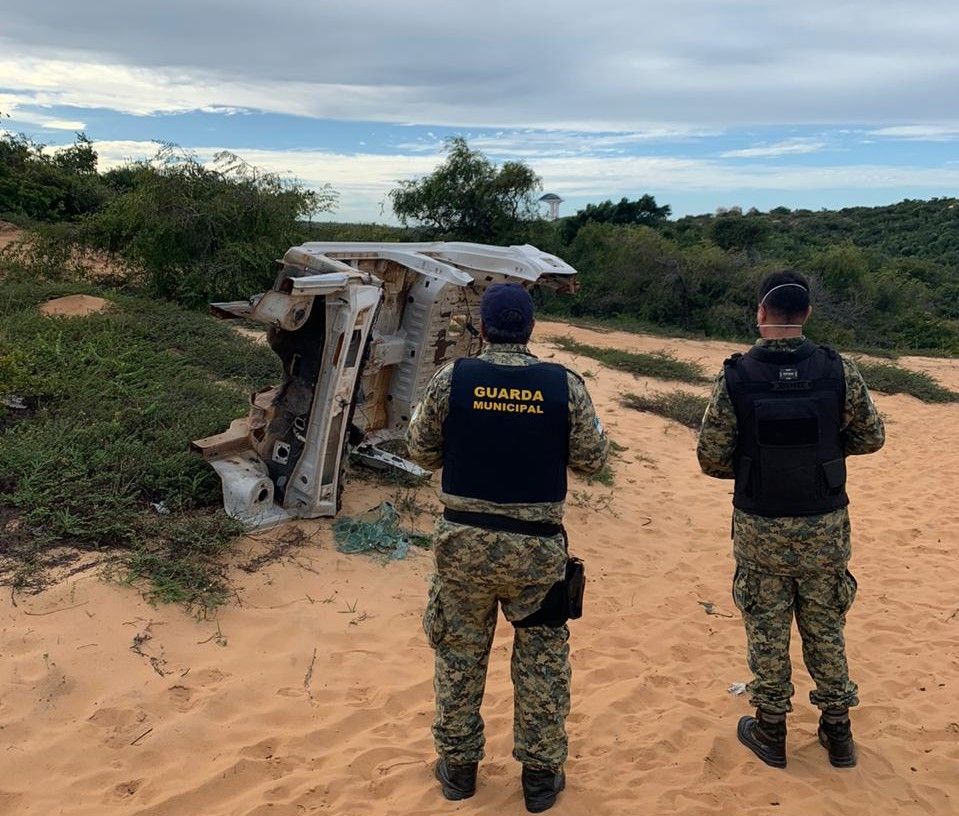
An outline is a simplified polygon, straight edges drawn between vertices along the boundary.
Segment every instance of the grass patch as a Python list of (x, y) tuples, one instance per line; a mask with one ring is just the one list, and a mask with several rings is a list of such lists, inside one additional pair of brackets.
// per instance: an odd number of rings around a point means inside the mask
[(628, 447), (622, 445), (612, 438), (608, 438), (609, 446), (610, 453), (614, 455), (618, 455), (628, 450)]
[[(17, 395), (29, 411), (0, 406), (0, 508), (16, 516), (16, 533), (0, 542), (0, 569), (16, 587), (40, 586), (49, 553), (65, 546), (81, 550), (110, 552), (118, 578), (149, 581), (153, 597), (205, 609), (226, 599), (223, 559), (240, 527), (222, 514), (219, 481), (211, 467), (187, 449), (189, 440), (222, 431), (232, 419), (248, 411), (245, 393), (279, 379), (279, 361), (270, 350), (238, 336), (226, 325), (172, 305), (69, 284), (0, 280), (0, 395)], [(50, 318), (39, 315), (35, 306), (47, 299), (81, 291), (113, 300), (113, 309), (81, 318)]]
[(704, 413), (708, 404), (708, 398), (688, 392), (677, 391), (666, 393), (653, 393), (645, 395), (625, 394), (621, 400), (623, 405), (636, 410), (653, 413), (664, 417), (696, 430), (700, 427)]
[(870, 389), (887, 394), (908, 394), (928, 403), (947, 403), (959, 401), (959, 394), (940, 385), (934, 378), (923, 372), (914, 371), (890, 364), (856, 361), (859, 370)]
[(607, 462), (601, 470), (587, 478), (587, 484), (591, 485), (597, 483), (609, 487), (613, 487), (615, 480), (614, 471)]
[(563, 350), (592, 358), (611, 368), (624, 371), (641, 376), (698, 384), (710, 382), (703, 369), (699, 364), (680, 360), (665, 352), (660, 352), (651, 354), (628, 352), (617, 349), (610, 349), (583, 344), (567, 336), (546, 338)]

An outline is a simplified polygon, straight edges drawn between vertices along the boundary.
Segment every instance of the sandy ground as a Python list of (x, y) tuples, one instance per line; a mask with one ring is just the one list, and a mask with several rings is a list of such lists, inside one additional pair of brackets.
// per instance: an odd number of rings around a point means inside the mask
[[(585, 618), (573, 624), (574, 693), (568, 789), (553, 812), (560, 814), (938, 814), (959, 813), (959, 577), (955, 493), (959, 478), (959, 406), (929, 406), (905, 396), (876, 398), (888, 421), (889, 444), (879, 455), (853, 459), (850, 468), (859, 597), (849, 617), (849, 656), (864, 701), (854, 719), (862, 759), (854, 771), (833, 771), (815, 737), (816, 715), (806, 699), (810, 686), (795, 644), (797, 709), (791, 720), (788, 770), (767, 769), (735, 741), (735, 723), (749, 705), (726, 688), (747, 678), (742, 626), (730, 599), (729, 485), (698, 474), (693, 432), (659, 418), (622, 408), (617, 398), (624, 392), (675, 387), (614, 372), (540, 343), (537, 351), (593, 375), (587, 380), (613, 438), (628, 449), (613, 462), (617, 479), (612, 490), (573, 479), (567, 519), (574, 551), (586, 559), (590, 576)], [(431, 776), (431, 655), (419, 625), (431, 559), (424, 553), (390, 565), (335, 552), (327, 521), (302, 525), (312, 541), (295, 555), (250, 574), (237, 570), (237, 601), (212, 620), (196, 621), (177, 608), (149, 606), (135, 591), (82, 574), (38, 596), (0, 600), (0, 757), (0, 814), (290, 816), (301, 814), (522, 814), (518, 766), (510, 756), (512, 699), (508, 675), (509, 627), (500, 621), (484, 707), (489, 739), (476, 798), (458, 805), (441, 800)], [(540, 325), (538, 337), (567, 332), (586, 342), (639, 350), (666, 349), (715, 370), (734, 346)], [(356, 483), (346, 490), (347, 513), (375, 506), (390, 491)], [(906, 360), (959, 389), (959, 361)], [(263, 538), (244, 541), (241, 561), (270, 547)], [(419, 500), (434, 500), (428, 487)]]
[(44, 315), (70, 318), (75, 317), (83, 317), (104, 311), (111, 306), (110, 301), (99, 297), (80, 294), (62, 297), (50, 300), (40, 305), (39, 310)]
[(0, 252), (8, 246), (18, 241), (22, 238), (23, 232), (18, 226), (6, 221), (0, 220)]
[[(114, 282), (134, 280), (142, 277), (142, 272), (117, 257), (99, 250), (73, 248), (67, 258), (62, 259), (63, 268), (72, 276), (92, 283), (109, 284)], [(8, 254), (12, 259), (19, 260), (29, 265), (37, 260), (34, 256), (34, 244), (29, 238), (30, 233), (12, 223), (0, 219), (0, 253)]]

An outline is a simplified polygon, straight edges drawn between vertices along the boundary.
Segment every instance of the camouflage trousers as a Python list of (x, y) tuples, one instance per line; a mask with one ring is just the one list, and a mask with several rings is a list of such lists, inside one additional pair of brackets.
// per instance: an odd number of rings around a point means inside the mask
[(789, 651), (792, 620), (795, 616), (801, 638), (804, 662), (817, 688), (810, 693), (810, 701), (821, 709), (858, 705), (857, 686), (849, 679), (843, 631), (847, 612), (856, 595), (856, 581), (848, 570), (829, 570), (794, 576), (773, 574), (739, 562), (733, 582), (733, 598), (743, 617), (747, 638), (747, 659), (754, 678), (747, 686), (752, 704), (774, 714), (792, 711), (791, 698), (794, 692)]
[[(434, 648), (436, 711), (433, 733), (438, 754), (452, 765), (478, 762), (484, 755), (484, 723), (480, 713), (490, 652), (500, 605), (509, 621), (518, 621), (537, 609), (549, 588), (564, 575), (566, 555), (562, 537), (544, 538), (488, 531), (439, 520), (435, 541), (436, 572), (432, 577), (423, 623), (430, 645)], [(514, 688), (514, 758), (532, 767), (553, 768), (562, 765), (567, 757), (566, 719), (570, 704), (569, 630), (566, 626), (515, 628), (510, 671)]]

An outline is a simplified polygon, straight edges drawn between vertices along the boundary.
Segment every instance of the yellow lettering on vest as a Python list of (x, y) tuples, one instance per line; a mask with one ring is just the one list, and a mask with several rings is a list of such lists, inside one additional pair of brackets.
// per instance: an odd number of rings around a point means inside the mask
[(511, 413), (544, 415), (544, 406), (533, 404), (546, 402), (542, 390), (520, 389), (479, 385), (474, 387), (473, 394), (476, 398), (473, 402), (473, 410), (488, 411), (503, 411)]

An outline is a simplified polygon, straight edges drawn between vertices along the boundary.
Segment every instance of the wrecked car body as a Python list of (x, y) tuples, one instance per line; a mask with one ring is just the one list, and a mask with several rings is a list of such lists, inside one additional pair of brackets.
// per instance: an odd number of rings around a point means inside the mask
[(426, 243), (346, 243), (314, 242), (291, 248), (284, 256), (273, 288), (246, 301), (211, 304), (215, 316), (250, 320), (267, 326), (267, 341), (283, 362), (283, 384), (252, 394), (249, 417), (234, 421), (227, 432), (193, 442), (193, 448), (206, 458), (221, 477), (226, 513), (255, 529), (290, 519), (334, 516), (340, 507), (345, 459), (348, 452), (368, 464), (416, 476), (430, 475), (414, 464), (377, 446), (403, 436), (420, 393), (440, 367), (456, 358), (480, 353), (479, 300), (488, 285), (507, 281), (565, 292), (575, 291), (575, 270), (558, 258), (530, 246), (500, 247), (458, 242)]

